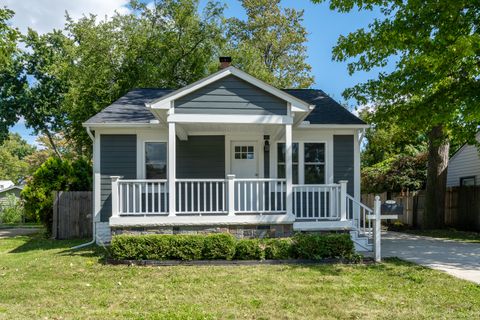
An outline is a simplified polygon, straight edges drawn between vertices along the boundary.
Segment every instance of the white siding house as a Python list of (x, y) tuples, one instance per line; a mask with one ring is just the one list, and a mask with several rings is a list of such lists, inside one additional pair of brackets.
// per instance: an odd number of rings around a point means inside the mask
[[(465, 144), (453, 155), (449, 162), (447, 178), (447, 187), (452, 187), (464, 185), (480, 185), (480, 153), (477, 147), (473, 145), (469, 145)], [(480, 131), (476, 137), (477, 141), (480, 141)]]

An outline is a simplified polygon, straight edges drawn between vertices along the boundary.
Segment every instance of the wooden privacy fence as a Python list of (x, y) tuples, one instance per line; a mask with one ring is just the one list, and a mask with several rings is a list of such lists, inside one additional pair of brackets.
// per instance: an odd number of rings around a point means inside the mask
[(55, 239), (62, 239), (85, 238), (92, 236), (92, 191), (55, 191), (53, 194), (53, 214), (52, 237)]
[[(447, 188), (445, 198), (445, 210), (444, 221), (445, 225), (462, 230), (469, 230), (480, 231), (480, 186), (475, 187), (451, 187)], [(421, 227), (422, 223), (423, 215), (425, 204), (425, 191), (420, 191), (397, 193), (392, 193), (390, 199), (394, 200), (404, 206), (404, 215), (399, 217), (400, 221), (408, 225), (416, 227)], [(362, 194), (362, 200), (367, 206), (372, 207), (375, 195), (371, 194)], [(387, 200), (387, 193), (379, 194), (382, 201)]]

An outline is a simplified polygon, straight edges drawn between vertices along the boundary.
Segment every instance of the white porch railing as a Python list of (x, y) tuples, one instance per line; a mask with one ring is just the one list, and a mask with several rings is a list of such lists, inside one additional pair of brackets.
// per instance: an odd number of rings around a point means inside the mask
[(234, 210), (238, 213), (286, 213), (286, 179), (270, 179), (264, 178), (262, 179), (234, 179), (234, 185), (235, 201)]
[[(168, 213), (168, 205), (167, 201), (168, 197), (167, 190), (167, 180), (117, 180), (117, 181), (112, 183), (112, 187), (114, 183), (117, 183), (118, 194), (117, 203), (112, 202), (112, 209), (117, 206), (119, 214), (123, 215), (146, 214), (164, 214)], [(114, 190), (112, 189), (112, 195)]]
[(202, 214), (227, 213), (226, 200), (226, 183), (225, 179), (176, 179), (176, 213), (181, 214)]
[(373, 215), (373, 210), (351, 196), (347, 194), (346, 201), (347, 217), (352, 220), (354, 228), (360, 236), (368, 237), (369, 241), (373, 239), (372, 221), (366, 217), (369, 215)]
[(339, 220), (341, 217), (341, 208), (340, 204), (341, 186), (340, 184), (327, 184), (323, 185), (293, 185), (293, 210), (297, 219), (304, 220), (312, 220), (316, 221), (323, 220)]

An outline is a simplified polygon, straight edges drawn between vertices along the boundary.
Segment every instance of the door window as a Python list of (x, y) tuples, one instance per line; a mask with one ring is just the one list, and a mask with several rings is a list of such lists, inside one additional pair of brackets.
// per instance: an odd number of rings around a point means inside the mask
[(237, 159), (241, 159), (254, 160), (254, 146), (250, 146), (246, 145), (244, 146), (235, 146), (234, 154), (234, 158)]

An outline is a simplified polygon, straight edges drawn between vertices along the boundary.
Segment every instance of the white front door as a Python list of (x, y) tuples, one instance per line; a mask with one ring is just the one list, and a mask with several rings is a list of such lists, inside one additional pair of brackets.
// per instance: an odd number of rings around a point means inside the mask
[(237, 178), (258, 178), (258, 156), (259, 152), (258, 147), (256, 141), (233, 141), (231, 145), (231, 173), (236, 175)]

